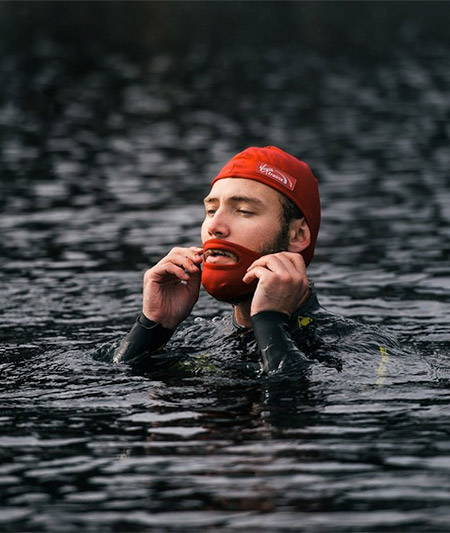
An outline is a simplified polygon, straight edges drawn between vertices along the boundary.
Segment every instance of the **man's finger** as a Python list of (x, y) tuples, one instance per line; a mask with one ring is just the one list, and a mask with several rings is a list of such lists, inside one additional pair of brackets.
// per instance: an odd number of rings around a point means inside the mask
[(166, 263), (154, 268), (149, 276), (156, 282), (162, 283), (168, 281), (174, 277), (181, 281), (188, 281), (190, 278), (190, 274), (183, 267), (173, 263)]
[(275, 254), (270, 254), (258, 259), (249, 267), (248, 272), (253, 268), (257, 266), (263, 266), (275, 272), (280, 272), (280, 269), (285, 269), (290, 272), (298, 272), (302, 273), (306, 271), (306, 269), (303, 258), (297, 253), (282, 252)]
[(257, 279), (261, 279), (262, 276), (267, 275), (270, 271), (266, 267), (262, 266), (256, 266), (246, 273), (242, 279), (244, 283), (250, 283), (254, 280)]
[(201, 257), (195, 255), (191, 253), (183, 252), (177, 253), (172, 253), (161, 260), (159, 264), (160, 265), (174, 264), (192, 273), (199, 271), (199, 266), (201, 262)]

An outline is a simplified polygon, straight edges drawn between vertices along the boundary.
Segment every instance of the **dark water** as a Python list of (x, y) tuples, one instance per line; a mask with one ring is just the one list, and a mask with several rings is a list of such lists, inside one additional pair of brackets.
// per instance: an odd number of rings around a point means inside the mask
[[(0, 59), (1, 258), (1, 406), (1, 531), (448, 531), (450, 527), (450, 340), (449, 323), (450, 151), (449, 46), (424, 46), (418, 54), (405, 47), (370, 62), (289, 47), (269, 46), (261, 53), (246, 47), (216, 53), (197, 45), (178, 53), (158, 53), (136, 62), (123, 54), (93, 51), (89, 59), (76, 57), (72, 49), (41, 38), (25, 53), (8, 54)], [(340, 372), (317, 364), (307, 381), (289, 390), (275, 382), (226, 380), (202, 375), (189, 379), (155, 380), (92, 358), (97, 346), (121, 338), (139, 310), (142, 272), (175, 245), (198, 244), (202, 211), (200, 204), (212, 176), (231, 155), (250, 144), (276, 144), (310, 162), (322, 179), (323, 223), (316, 258), (310, 269), (322, 304), (332, 311), (384, 328), (401, 340), (403, 356), (376, 360), (367, 369), (352, 356)], [(208, 318), (228, 312), (203, 293), (193, 316)]]

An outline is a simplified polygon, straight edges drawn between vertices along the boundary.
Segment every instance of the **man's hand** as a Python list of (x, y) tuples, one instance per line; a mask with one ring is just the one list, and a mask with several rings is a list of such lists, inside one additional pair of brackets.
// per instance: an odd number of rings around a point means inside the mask
[(143, 314), (149, 319), (159, 323), (165, 328), (174, 329), (189, 315), (197, 300), (199, 295), (201, 276), (200, 266), (202, 259), (203, 250), (197, 247), (177, 248), (172, 249), (160, 262), (146, 272), (144, 276), (143, 293)]
[(251, 305), (251, 316), (263, 311), (276, 311), (284, 313), (289, 316), (306, 301), (309, 296), (308, 282), (305, 264), (303, 258), (299, 253), (289, 252), (282, 252), (263, 256), (251, 265), (243, 279), (244, 282), (249, 283), (255, 279), (259, 280)]

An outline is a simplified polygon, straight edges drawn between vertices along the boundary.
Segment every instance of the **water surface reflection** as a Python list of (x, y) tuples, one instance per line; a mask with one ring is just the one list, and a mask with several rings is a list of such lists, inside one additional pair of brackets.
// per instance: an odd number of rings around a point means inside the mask
[[(1, 155), (0, 235), (2, 308), (0, 477), (5, 502), (0, 518), (4, 531), (122, 531), (273, 530), (394, 531), (448, 531), (450, 490), (449, 461), (449, 231), (450, 209), (448, 132), (449, 102), (448, 48), (424, 48), (420, 57), (399, 49), (386, 61), (366, 64), (292, 48), (273, 47), (259, 55), (241, 48), (216, 55), (195, 47), (178, 56), (160, 53), (141, 63), (120, 55), (92, 55), (90, 65), (81, 67), (64, 48), (42, 40), (31, 54), (1, 58), (0, 133)], [(127, 331), (140, 306), (141, 273), (175, 244), (196, 245), (203, 213), (200, 204), (211, 177), (228, 157), (246, 145), (275, 143), (311, 162), (321, 177), (324, 217), (317, 256), (310, 270), (323, 304), (331, 310), (393, 331), (403, 344), (404, 356), (390, 359), (391, 374), (377, 384), (379, 360), (369, 367), (357, 359), (339, 371), (317, 364), (306, 382), (225, 380), (203, 375), (190, 379), (157, 379), (94, 359), (91, 354), (99, 344), (119, 338)], [(194, 316), (208, 318), (228, 312), (202, 293)]]

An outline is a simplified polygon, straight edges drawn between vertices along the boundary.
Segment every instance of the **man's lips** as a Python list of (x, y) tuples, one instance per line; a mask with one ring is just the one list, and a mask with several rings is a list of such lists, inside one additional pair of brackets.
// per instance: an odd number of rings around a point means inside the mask
[(238, 257), (233, 252), (226, 250), (210, 248), (204, 252), (204, 259), (205, 263), (223, 265), (230, 264), (234, 264), (238, 262)]

